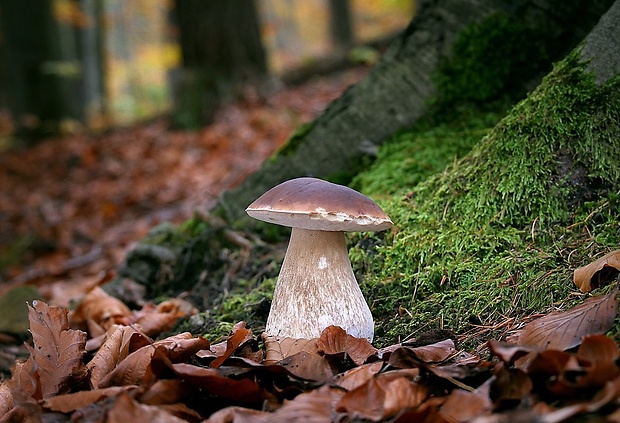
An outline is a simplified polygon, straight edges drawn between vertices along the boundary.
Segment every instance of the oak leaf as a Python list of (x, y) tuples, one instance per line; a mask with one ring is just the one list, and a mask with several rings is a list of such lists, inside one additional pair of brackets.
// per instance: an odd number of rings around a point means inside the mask
[(86, 333), (79, 330), (70, 329), (68, 321), (68, 310), (58, 307), (49, 307), (44, 302), (36, 301), (29, 308), (30, 329), (33, 339), (32, 355), (37, 367), (37, 371), (41, 385), (42, 397), (47, 398), (54, 395), (68, 393), (73, 383), (78, 382), (87, 376), (87, 371), (82, 359), (85, 353)]
[(610, 294), (589, 298), (583, 303), (564, 312), (555, 312), (531, 322), (525, 327), (519, 337), (519, 344), (536, 347), (543, 349), (552, 349), (565, 350), (576, 346), (580, 344), (584, 336), (594, 334), (604, 333), (612, 327), (618, 310), (618, 301), (616, 297), (618, 292), (617, 287)]

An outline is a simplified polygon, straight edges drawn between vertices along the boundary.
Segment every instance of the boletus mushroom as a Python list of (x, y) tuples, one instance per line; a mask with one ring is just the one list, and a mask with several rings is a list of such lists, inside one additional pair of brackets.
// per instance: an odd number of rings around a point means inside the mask
[(304, 177), (286, 181), (269, 190), (247, 207), (246, 212), (252, 217), (266, 222), (292, 227), (289, 243), (278, 278), (265, 330), (265, 334), (281, 337), (313, 339), (319, 337), (323, 329), (331, 325), (341, 326), (350, 335), (372, 341), (374, 333), (374, 322), (369, 308), (358, 285), (350, 263), (344, 231), (380, 231), (391, 227), (392, 221), (374, 201), (353, 189), (315, 178)]

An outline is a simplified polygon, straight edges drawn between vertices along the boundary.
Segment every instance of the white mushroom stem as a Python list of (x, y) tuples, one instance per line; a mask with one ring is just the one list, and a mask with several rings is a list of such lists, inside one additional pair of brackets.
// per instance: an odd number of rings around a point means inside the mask
[(282, 337), (311, 339), (319, 337), (323, 329), (331, 325), (340, 326), (351, 335), (372, 341), (374, 333), (374, 325), (372, 316), (354, 275), (348, 255), (344, 233), (293, 228), (288, 246), (275, 289), (273, 300), (265, 331), (267, 334)]

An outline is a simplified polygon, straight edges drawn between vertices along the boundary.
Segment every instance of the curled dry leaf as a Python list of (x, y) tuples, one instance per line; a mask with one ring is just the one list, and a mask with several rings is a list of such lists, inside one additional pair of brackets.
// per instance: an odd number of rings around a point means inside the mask
[(122, 361), (132, 352), (151, 343), (131, 326), (115, 326), (108, 331), (106, 339), (93, 358), (86, 366), (91, 376), (90, 383), (92, 388), (98, 388), (101, 381), (106, 376)]
[(587, 335), (603, 333), (612, 328), (618, 309), (618, 302), (617, 298), (618, 288), (606, 295), (589, 298), (581, 304), (564, 312), (555, 312), (530, 322), (523, 330), (519, 338), (519, 344), (536, 347), (543, 349), (552, 349), (565, 350), (579, 345), (583, 337)]
[(576, 269), (573, 276), (575, 285), (583, 292), (589, 292), (593, 289), (602, 287), (614, 279), (620, 272), (620, 250), (616, 250), (583, 267)]
[(147, 304), (139, 311), (134, 313), (131, 317), (131, 323), (137, 323), (144, 332), (150, 336), (158, 334), (172, 329), (178, 320), (191, 315), (197, 313), (197, 309), (186, 301), (179, 299), (173, 299), (163, 302), (157, 305)]
[(326, 355), (334, 355), (342, 353), (346, 353), (356, 365), (361, 365), (371, 356), (377, 353), (377, 349), (373, 347), (367, 339), (363, 338), (357, 338), (346, 333), (341, 327), (335, 326), (329, 326), (322, 332), (320, 337), (317, 342), (318, 349)]
[(222, 365), (226, 359), (233, 355), (237, 348), (245, 342), (252, 339), (252, 332), (248, 329), (245, 328), (245, 322), (241, 322), (236, 324), (233, 328), (233, 333), (229, 337), (226, 342), (226, 349), (224, 353), (211, 362), (210, 367), (216, 368)]
[(88, 292), (78, 304), (71, 315), (71, 324), (88, 330), (90, 336), (95, 337), (104, 333), (115, 324), (129, 325), (130, 321), (131, 311), (125, 304), (116, 298), (109, 295), (101, 288), (97, 287)]
[(41, 386), (42, 398), (47, 398), (51, 396), (69, 392), (72, 384), (78, 382), (87, 376), (87, 371), (82, 359), (85, 353), (86, 333), (79, 330), (70, 329), (68, 321), (68, 310), (57, 307), (49, 307), (44, 302), (36, 301), (29, 308), (30, 329), (33, 339), (33, 347), (31, 353), (35, 363)]

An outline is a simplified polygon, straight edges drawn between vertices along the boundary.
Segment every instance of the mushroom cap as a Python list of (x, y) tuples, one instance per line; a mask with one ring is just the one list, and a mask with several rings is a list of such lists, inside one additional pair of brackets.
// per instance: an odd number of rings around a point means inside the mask
[(274, 187), (262, 195), (246, 208), (248, 215), (259, 220), (280, 225), (311, 230), (336, 231), (379, 231), (384, 230), (392, 226), (392, 222), (382, 209), (372, 200), (364, 195), (348, 187), (332, 183), (317, 178), (303, 177), (286, 181)]

